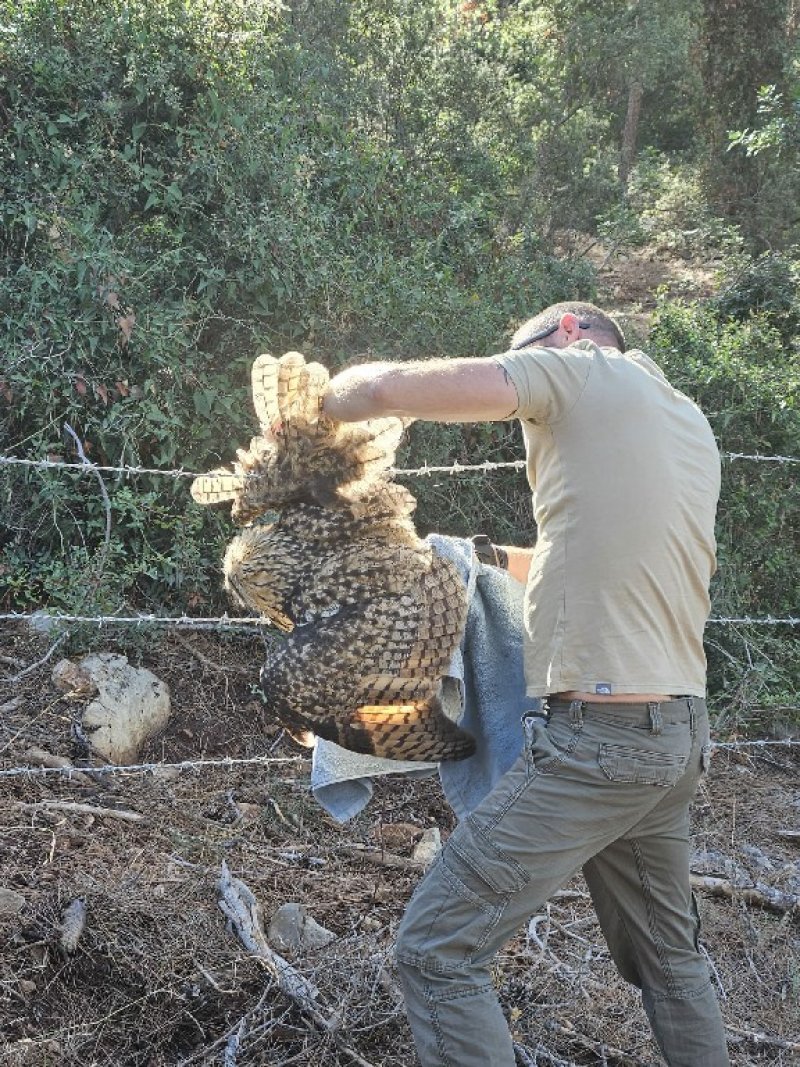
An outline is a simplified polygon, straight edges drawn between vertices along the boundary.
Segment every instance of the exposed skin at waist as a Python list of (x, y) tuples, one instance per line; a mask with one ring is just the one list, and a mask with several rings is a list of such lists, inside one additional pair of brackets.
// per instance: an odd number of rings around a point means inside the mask
[(551, 694), (547, 699), (572, 701), (577, 700), (594, 703), (659, 703), (674, 699), (673, 695), (663, 694), (633, 694), (603, 695), (574, 691), (567, 691), (556, 694)]

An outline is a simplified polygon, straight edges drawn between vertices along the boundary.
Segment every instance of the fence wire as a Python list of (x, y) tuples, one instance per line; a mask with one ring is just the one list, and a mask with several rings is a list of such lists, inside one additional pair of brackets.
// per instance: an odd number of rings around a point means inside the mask
[[(32, 628), (46, 632), (64, 625), (131, 626), (159, 626), (199, 630), (257, 630), (272, 626), (269, 620), (259, 617), (211, 616), (162, 616), (143, 614), (125, 616), (54, 614), (39, 611), (31, 613), (13, 612), (0, 614), (0, 621), (29, 622)], [(94, 775), (156, 773), (168, 768), (180, 771), (207, 768), (229, 769), (247, 765), (254, 766), (308, 761), (308, 757), (267, 757), (186, 760), (175, 763), (150, 763), (88, 767), (14, 767), (0, 770), (0, 778), (23, 776), (56, 776), (68, 778), (75, 773)], [(36, 469), (64, 469), (86, 474), (156, 475), (176, 479), (194, 479), (199, 473), (180, 468), (168, 469), (128, 465), (120, 466), (95, 464), (87, 461), (71, 462), (59, 459), (37, 459), (0, 455), (0, 466), (18, 466)], [(390, 473), (396, 476), (417, 477), (526, 469), (526, 460), (488, 461), (474, 464), (425, 465), (417, 468), (391, 468)], [(707, 625), (778, 626), (799, 626), (800, 617), (746, 616), (709, 617)], [(722, 452), (721, 457), (729, 462), (745, 461), (783, 465), (797, 465), (800, 458), (791, 456)], [(800, 739), (714, 742), (713, 747), (720, 749), (759, 749), (769, 746), (800, 747)]]
[[(50, 614), (46, 612), (38, 611), (30, 613), (12, 612), (0, 614), (0, 621), (30, 622), (32, 629), (46, 632), (62, 624), (79, 624), (96, 625), (101, 628), (106, 625), (126, 625), (138, 627), (144, 625), (172, 626), (176, 628), (204, 630), (239, 630), (269, 628), (273, 626), (269, 619), (261, 617), (236, 617), (225, 614), (217, 617), (163, 616), (144, 614), (130, 616)], [(800, 616), (775, 617), (768, 615), (763, 617), (747, 616), (711, 616), (707, 621), (707, 625), (796, 626), (800, 625)]]
[[(269, 757), (254, 757), (186, 760), (175, 762), (88, 766), (82, 765), (54, 767), (26, 766), (11, 767), (0, 770), (0, 778), (53, 776), (69, 779), (74, 776), (96, 776), (146, 774), (157, 774), (167, 770), (188, 771), (198, 769), (232, 770), (244, 766), (261, 766), (283, 764), (310, 763), (311, 756)], [(727, 750), (763, 749), (769, 747), (800, 748), (800, 739), (787, 738), (774, 740), (760, 739), (751, 741), (711, 742), (712, 749)]]
[[(94, 464), (90, 462), (71, 462), (60, 460), (31, 459), (4, 455), (0, 455), (0, 465), (17, 466), (42, 469), (64, 469), (84, 473), (116, 473), (130, 475), (156, 475), (178, 479), (195, 478), (206, 472), (193, 472), (182, 468), (170, 469), (135, 466), (115, 466)], [(437, 474), (456, 475), (466, 473), (489, 472), (506, 469), (521, 470), (526, 467), (526, 460), (520, 459), (512, 461), (487, 461), (476, 464), (463, 464), (456, 462), (449, 465), (425, 465), (417, 468), (390, 468), (390, 473), (396, 476), (415, 476), (422, 477)], [(800, 464), (800, 457), (722, 452), (722, 458), (729, 461), (747, 461), (789, 465)]]

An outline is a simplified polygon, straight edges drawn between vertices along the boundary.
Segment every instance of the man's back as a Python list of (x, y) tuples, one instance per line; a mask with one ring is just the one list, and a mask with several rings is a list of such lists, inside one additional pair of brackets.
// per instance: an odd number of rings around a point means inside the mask
[(530, 572), (527, 595), (529, 642), (525, 667), (531, 696), (572, 690), (607, 695), (650, 693), (705, 695), (705, 669), (701, 635), (708, 612), (708, 584), (715, 566), (714, 518), (719, 488), (719, 456), (708, 421), (690, 400), (672, 387), (644, 353), (619, 351), (584, 340), (566, 349), (531, 348), (497, 357), (514, 382), (521, 404), (515, 416), (522, 420), (539, 537)]

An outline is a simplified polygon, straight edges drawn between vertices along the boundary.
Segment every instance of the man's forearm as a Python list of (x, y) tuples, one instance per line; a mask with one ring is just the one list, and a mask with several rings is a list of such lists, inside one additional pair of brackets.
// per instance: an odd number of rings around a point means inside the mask
[(351, 367), (334, 376), (323, 399), (322, 409), (328, 417), (342, 421), (352, 422), (387, 416), (446, 422), (490, 421), (511, 418), (519, 406), (516, 391), (503, 367), (491, 357), (458, 358), (437, 358), (421, 361), (370, 363)]
[(501, 546), (507, 554), (507, 564), (506, 568), (509, 574), (523, 585), (527, 583), (528, 574), (533, 554), (533, 549), (527, 548), (521, 548), (514, 546)]
[(390, 413), (384, 399), (385, 391), (379, 388), (391, 374), (394, 368), (391, 364), (376, 362), (352, 367), (339, 373), (332, 378), (322, 401), (322, 411), (331, 418), (345, 422), (355, 422), (383, 416)]

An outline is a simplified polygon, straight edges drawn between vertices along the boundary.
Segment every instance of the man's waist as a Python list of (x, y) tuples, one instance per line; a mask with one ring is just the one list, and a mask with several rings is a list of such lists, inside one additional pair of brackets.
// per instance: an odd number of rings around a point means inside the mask
[(642, 693), (628, 694), (628, 693), (613, 695), (583, 692), (571, 690), (554, 694), (548, 697), (548, 701), (570, 702), (574, 700), (578, 700), (589, 703), (599, 703), (640, 704), (669, 701), (677, 698), (674, 694), (662, 694)]
[(649, 726), (656, 722), (694, 722), (697, 713), (705, 714), (706, 703), (704, 698), (687, 695), (656, 695), (656, 699), (647, 699), (648, 694), (633, 694), (641, 698), (635, 702), (628, 699), (632, 694), (625, 694), (625, 700), (610, 698), (600, 701), (594, 695), (590, 699), (566, 698), (561, 694), (545, 697), (544, 710), (550, 715), (569, 714), (574, 720), (585, 717), (634, 725)]

